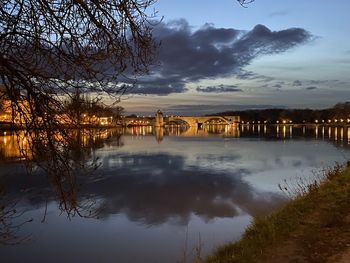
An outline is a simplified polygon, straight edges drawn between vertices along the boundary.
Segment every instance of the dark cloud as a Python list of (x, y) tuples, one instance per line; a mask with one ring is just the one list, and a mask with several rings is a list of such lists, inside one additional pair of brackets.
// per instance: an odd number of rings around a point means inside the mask
[(260, 88), (269, 88), (270, 87), (269, 84), (263, 84), (265, 85), (261, 85)]
[(187, 91), (185, 87), (186, 83), (194, 82), (205, 79), (231, 76), (236, 75), (242, 78), (251, 78), (247, 72), (242, 75), (243, 68), (248, 65), (256, 58), (263, 55), (270, 55), (284, 52), (308, 41), (311, 37), (310, 33), (300, 28), (294, 28), (278, 31), (273, 31), (262, 25), (258, 25), (249, 31), (243, 31), (231, 28), (217, 28), (212, 25), (207, 24), (198, 30), (192, 31), (191, 27), (186, 20), (178, 20), (168, 23), (160, 23), (155, 28), (153, 33), (155, 38), (161, 41), (158, 58), (159, 62), (159, 66), (150, 69), (150, 76), (139, 78), (136, 87), (131, 93), (167, 95), (174, 92), (178, 93)]
[(181, 93), (187, 91), (187, 87), (186, 89), (184, 83), (175, 83), (171, 84), (167, 82), (163, 85), (159, 83), (153, 83), (155, 84), (149, 83), (137, 84), (127, 92), (130, 94), (146, 94), (144, 95), (151, 94), (156, 94), (160, 96), (169, 95), (167, 94), (174, 93)]
[(269, 82), (274, 80), (274, 78), (272, 77), (258, 74), (251, 71), (249, 71), (241, 70), (241, 71), (235, 74), (235, 77), (239, 79), (246, 80), (256, 80), (260, 82)]
[(314, 90), (318, 88), (315, 86), (310, 86), (305, 88), (307, 89), (305, 90)]
[(278, 89), (281, 89), (283, 87), (279, 84), (276, 84), (271, 87)]
[(309, 80), (308, 83), (317, 85), (320, 84), (324, 84), (329, 83), (329, 80)]
[(216, 86), (198, 87), (195, 89), (199, 92), (210, 93), (216, 93), (233, 92), (242, 92), (242, 89), (241, 89), (234, 85), (224, 85), (223, 84)]
[(236, 76), (239, 79), (247, 80), (256, 79), (258, 75), (258, 74), (251, 71), (247, 71), (243, 70), (242, 71), (237, 73)]
[(261, 109), (274, 108), (286, 108), (286, 106), (284, 105), (274, 105), (266, 104), (268, 105), (262, 104), (263, 105), (251, 104), (244, 105), (228, 104), (213, 105), (209, 104), (205, 104), (201, 105), (174, 105), (169, 107), (163, 110), (168, 114), (172, 114), (187, 115), (192, 116), (194, 111), (195, 112), (199, 115), (204, 115), (213, 114), (219, 112), (231, 111), (240, 110)]
[(295, 86), (302, 86), (302, 81), (298, 80), (295, 80), (292, 85)]

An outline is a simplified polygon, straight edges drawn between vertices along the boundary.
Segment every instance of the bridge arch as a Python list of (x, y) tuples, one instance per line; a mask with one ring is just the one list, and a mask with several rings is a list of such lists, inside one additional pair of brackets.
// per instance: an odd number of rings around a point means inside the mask
[(239, 121), (239, 116), (197, 116), (199, 117), (193, 116), (194, 117), (188, 116), (170, 116), (164, 119), (167, 125), (173, 123), (177, 125), (186, 123), (186, 126), (195, 127), (201, 128), (204, 125), (215, 125), (219, 124), (232, 125), (236, 125)]
[(186, 126), (190, 127), (191, 126), (186, 120), (179, 118), (175, 118), (177, 119), (169, 119), (166, 123), (166, 125), (175, 125)]
[[(224, 118), (220, 116), (213, 116), (209, 117), (205, 120), (202, 122), (205, 124), (223, 124), (227, 125), (228, 124), (232, 124), (229, 121)], [(220, 123), (217, 122), (220, 121)]]

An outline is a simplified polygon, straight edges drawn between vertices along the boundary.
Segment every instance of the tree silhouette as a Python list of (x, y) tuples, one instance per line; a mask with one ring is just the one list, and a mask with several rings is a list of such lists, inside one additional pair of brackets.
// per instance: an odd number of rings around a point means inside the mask
[[(75, 198), (75, 180), (72, 172), (71, 151), (70, 147), (74, 133), (69, 131), (62, 126), (62, 116), (65, 109), (63, 101), (69, 98), (75, 100), (76, 90), (95, 95), (108, 94), (117, 100), (129, 86), (119, 84), (125, 78), (135, 79), (138, 75), (147, 73), (148, 67), (154, 60), (158, 44), (152, 36), (153, 20), (156, 13), (148, 11), (156, 0), (65, 0), (58, 1), (40, 0), (0, 0), (0, 82), (1, 86), (0, 99), (4, 97), (9, 100), (12, 114), (12, 122), (25, 129), (25, 135), (30, 149), (21, 149), (25, 158), (29, 153), (34, 156), (45, 156), (47, 162), (38, 162), (47, 172), (49, 177), (56, 186), (59, 197), (68, 196), (71, 201)], [(237, 0), (242, 6), (253, 1)], [(79, 115), (74, 125), (79, 128)]]
[(125, 91), (126, 86), (118, 86), (118, 80), (124, 74), (130, 76), (147, 72), (147, 67), (154, 57), (156, 44), (152, 37), (152, 25), (150, 21), (151, 16), (146, 13), (147, 8), (153, 4), (154, 0), (138, 0), (90, 1), (68, 0), (58, 1), (36, 0), (10, 1), (0, 0), (0, 18), (0, 77), (6, 93), (12, 104), (13, 118), (19, 117), (26, 128), (35, 128), (44, 122), (51, 128), (55, 128), (57, 124), (56, 114), (61, 110), (63, 97), (72, 96), (72, 92), (77, 87), (94, 94), (105, 93), (112, 95), (119, 95)]
[(243, 7), (247, 7), (245, 6), (247, 5), (255, 1), (256, 0), (237, 0)]

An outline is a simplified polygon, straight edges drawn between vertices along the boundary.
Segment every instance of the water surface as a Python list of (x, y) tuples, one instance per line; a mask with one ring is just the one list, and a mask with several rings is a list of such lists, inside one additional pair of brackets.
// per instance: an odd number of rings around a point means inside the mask
[[(316, 171), (332, 166), (337, 162), (343, 162), (350, 157), (350, 129), (346, 127), (331, 128), (325, 127), (259, 126), (255, 125), (237, 128), (225, 126), (211, 126), (204, 130), (184, 129), (173, 127), (166, 129), (154, 129), (150, 127), (136, 127), (124, 130), (99, 130), (97, 137), (82, 138), (84, 144), (89, 145), (89, 140), (94, 142), (86, 161), (96, 159), (100, 166), (96, 171), (86, 174), (77, 171), (78, 191), (77, 195), (80, 202), (92, 203), (88, 208), (98, 212), (94, 217), (69, 216), (60, 208), (57, 195), (44, 172), (37, 169), (31, 174), (27, 174), (18, 150), (18, 143), (15, 136), (9, 132), (0, 132), (0, 183), (3, 189), (1, 201), (8, 206), (13, 206), (17, 213), (15, 217), (7, 218), (6, 223), (15, 226), (16, 245), (0, 245), (1, 260), (5, 262), (183, 262), (192, 258), (200, 249), (203, 256), (220, 244), (238, 239), (253, 217), (266, 214), (288, 199), (279, 189), (278, 184), (292, 183), (301, 178), (306, 182), (313, 179)], [(5, 228), (4, 224), (1, 228), (2, 234)]]

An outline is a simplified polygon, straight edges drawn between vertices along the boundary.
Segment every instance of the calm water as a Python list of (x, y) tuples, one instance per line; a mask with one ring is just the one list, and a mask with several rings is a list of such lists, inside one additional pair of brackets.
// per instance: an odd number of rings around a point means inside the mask
[(153, 130), (149, 127), (137, 127), (125, 130), (106, 130), (98, 133), (97, 137), (81, 138), (84, 144), (89, 146), (89, 140), (95, 141), (94, 147), (90, 152), (89, 158), (96, 159), (100, 166), (94, 173), (76, 175), (79, 187), (78, 197), (80, 202), (94, 202), (91, 209), (97, 209), (98, 215), (92, 219), (76, 216), (68, 218), (66, 213), (60, 210), (56, 196), (45, 175), (39, 171), (29, 175), (25, 171), (17, 146), (17, 139), (9, 132), (0, 132), (0, 185), (3, 190), (0, 197), (1, 205), (16, 209), (16, 216), (8, 216), (0, 209), (0, 217), (6, 219), (0, 225), (0, 236), (12, 225), (15, 245), (0, 245), (1, 262), (183, 262), (192, 258), (198, 248), (203, 256), (220, 244), (238, 239), (253, 217), (265, 214), (286, 201), (286, 197), (278, 188), (278, 183), (293, 182), (299, 177), (310, 181), (315, 172), (350, 158), (350, 128), (313, 128), (281, 126), (268, 127), (262, 126), (231, 128), (224, 126), (216, 126), (203, 130), (185, 130), (174, 128)]

